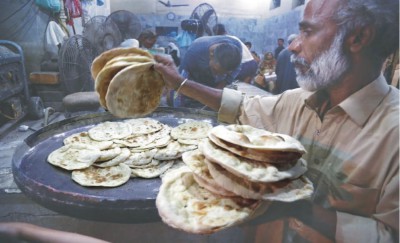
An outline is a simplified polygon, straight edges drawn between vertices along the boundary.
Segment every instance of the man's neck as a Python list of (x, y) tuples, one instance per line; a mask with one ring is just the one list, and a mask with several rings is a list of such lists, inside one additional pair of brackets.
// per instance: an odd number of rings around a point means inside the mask
[(341, 78), (341, 82), (334, 86), (327, 89), (327, 91), (329, 98), (329, 102), (330, 106), (328, 109), (337, 105), (346, 99), (353, 94), (378, 78), (380, 74), (380, 69), (372, 66), (368, 68), (364, 66), (365, 67), (359, 68), (352, 68), (347, 72), (343, 75), (345, 76)]

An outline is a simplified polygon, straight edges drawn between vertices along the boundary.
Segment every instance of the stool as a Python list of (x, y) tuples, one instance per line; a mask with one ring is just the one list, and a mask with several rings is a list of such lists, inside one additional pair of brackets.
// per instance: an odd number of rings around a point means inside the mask
[(60, 77), (58, 72), (31, 72), (29, 76), (30, 83), (32, 86), (34, 93), (41, 98), (45, 107), (51, 107), (60, 112), (63, 110), (62, 98), (65, 96), (65, 92), (62, 83), (61, 85)]
[(82, 113), (95, 112), (99, 111), (100, 107), (99, 98), (99, 96), (97, 92), (90, 91), (92, 92), (81, 92), (73, 93), (68, 95), (63, 98), (63, 105), (66, 117), (71, 117), (72, 113), (74, 113), (78, 115)]
[(59, 73), (57, 72), (31, 72), (29, 76), (29, 78), (32, 84), (53, 85), (58, 84), (59, 84)]

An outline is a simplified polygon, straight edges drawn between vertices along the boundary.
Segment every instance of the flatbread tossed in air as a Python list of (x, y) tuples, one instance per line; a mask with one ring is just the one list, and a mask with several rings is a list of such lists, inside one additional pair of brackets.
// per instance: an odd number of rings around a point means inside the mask
[(103, 122), (88, 130), (89, 137), (97, 141), (109, 141), (115, 139), (120, 139), (128, 137), (132, 132), (131, 126), (127, 123), (121, 122)]
[(137, 66), (133, 65), (127, 67), (114, 76), (108, 88), (106, 96), (106, 103), (109, 110), (115, 116), (124, 118), (129, 117), (133, 117), (144, 116), (150, 113), (156, 109), (160, 102), (163, 89), (164, 89), (164, 81), (159, 73), (152, 69), (152, 63), (146, 65), (142, 64)]
[(97, 76), (101, 70), (107, 63), (109, 61), (114, 58), (119, 56), (130, 55), (135, 55), (146, 56), (152, 59), (153, 57), (150, 53), (146, 51), (139, 48), (115, 48), (104, 52), (94, 59), (93, 63), (92, 61), (91, 71), (93, 79), (96, 80)]
[(171, 130), (171, 136), (175, 139), (197, 139), (206, 138), (208, 133), (212, 128), (213, 127), (210, 123), (202, 121), (189, 121), (187, 122), (179, 125)]
[(130, 167), (122, 163), (116, 166), (101, 168), (92, 166), (88, 168), (81, 170), (74, 170), (72, 173), (72, 179), (79, 184), (83, 186), (109, 187), (116, 187), (121, 185), (127, 182), (130, 178)]
[(112, 66), (116, 64), (119, 65), (127, 64), (126, 66), (132, 65), (133, 64), (140, 63), (153, 62), (154, 64), (154, 59), (151, 57), (135, 54), (128, 54), (126, 55), (118, 56), (113, 58), (107, 62), (103, 69), (107, 66)]
[(79, 143), (84, 144), (90, 145), (102, 150), (109, 148), (110, 148), (113, 143), (112, 141), (98, 141), (91, 139), (87, 132), (79, 132), (81, 133), (76, 133), (71, 135), (63, 140), (64, 144), (64, 145), (73, 144)]
[(270, 183), (256, 183), (237, 176), (224, 169), (223, 167), (206, 159), (204, 160), (208, 167), (211, 175), (218, 184), (225, 189), (245, 198), (255, 199), (272, 200), (286, 202), (290, 202), (310, 197), (313, 192), (313, 184), (306, 177), (302, 176), (300, 178), (293, 180), (287, 180)]
[[(125, 68), (132, 65), (139, 65), (146, 66), (151, 65), (154, 63), (149, 61), (148, 61), (144, 63), (132, 63), (119, 61), (119, 62), (106, 63), (108, 64), (99, 72), (95, 81), (95, 89), (99, 95), (99, 101), (102, 106), (107, 109), (107, 106), (105, 97), (108, 90), (109, 85), (113, 77), (119, 72)], [(113, 58), (112, 61), (114, 60)]]
[(73, 170), (86, 168), (90, 166), (99, 158), (101, 154), (99, 149), (95, 147), (89, 145), (81, 144), (70, 144), (61, 147), (57, 149), (50, 153), (47, 159), (49, 163), (62, 168), (66, 170)]
[(187, 167), (181, 167), (165, 175), (162, 180), (162, 184), (156, 199), (156, 204), (159, 214), (164, 222), (170, 226), (190, 233), (205, 234), (210, 234), (231, 226), (238, 224), (242, 222), (253, 215), (258, 207), (262, 204), (261, 201), (253, 200), (248, 200), (236, 197), (224, 197), (214, 194), (198, 185), (194, 179), (193, 174)]
[(285, 164), (272, 164), (253, 160), (238, 156), (225, 150), (220, 148), (208, 140), (204, 140), (199, 146), (199, 148), (205, 156), (208, 159), (219, 164), (227, 170), (236, 175), (251, 181), (264, 183), (269, 182), (275, 182), (287, 179), (294, 179), (299, 177), (307, 171), (306, 162), (302, 159), (298, 160), (294, 166), (289, 164), (289, 167)]

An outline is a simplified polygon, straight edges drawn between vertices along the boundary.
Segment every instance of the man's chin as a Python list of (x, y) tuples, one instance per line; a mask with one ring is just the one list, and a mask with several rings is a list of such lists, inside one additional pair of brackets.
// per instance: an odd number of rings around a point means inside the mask
[(308, 91), (313, 92), (318, 90), (318, 88), (315, 82), (314, 82), (308, 78), (304, 78), (299, 76), (298, 75), (297, 80), (299, 87), (303, 89)]

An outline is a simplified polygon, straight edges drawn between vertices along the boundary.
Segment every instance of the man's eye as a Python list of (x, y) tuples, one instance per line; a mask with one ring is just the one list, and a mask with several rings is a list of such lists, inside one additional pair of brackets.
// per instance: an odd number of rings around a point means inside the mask
[(312, 31), (311, 33), (311, 30), (307, 29), (301, 29), (300, 32), (300, 34), (304, 36), (308, 36), (311, 35)]

